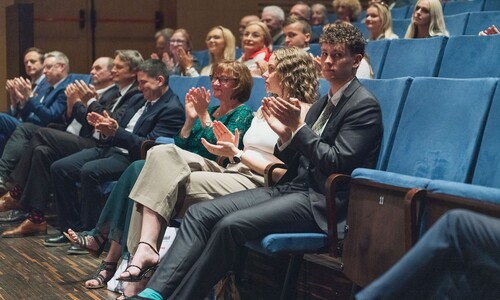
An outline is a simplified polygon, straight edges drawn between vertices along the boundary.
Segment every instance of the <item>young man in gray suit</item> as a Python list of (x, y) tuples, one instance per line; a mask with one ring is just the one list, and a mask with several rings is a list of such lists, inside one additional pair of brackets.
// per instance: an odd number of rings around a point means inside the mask
[[(177, 236), (167, 255), (162, 259), (158, 268), (143, 292), (130, 299), (203, 299), (217, 282), (232, 266), (246, 242), (259, 239), (271, 233), (290, 232), (327, 232), (326, 205), (324, 186), (327, 177), (333, 173), (349, 174), (357, 167), (374, 167), (377, 159), (383, 130), (380, 108), (374, 96), (363, 87), (354, 76), (364, 54), (365, 42), (360, 31), (348, 24), (326, 26), (321, 39), (321, 62), (323, 75), (331, 84), (330, 93), (312, 105), (303, 124), (300, 120), (300, 102), (295, 99), (284, 100), (279, 98), (266, 99), (263, 104), (263, 113), (268, 123), (279, 136), (274, 155), (286, 163), (288, 170), (276, 186), (255, 189), (236, 193), (210, 201), (202, 202), (191, 206), (185, 216)], [(348, 199), (346, 192), (336, 199), (338, 221), (345, 221)], [(149, 266), (138, 266), (145, 270)], [(133, 272), (140, 269), (133, 268)]]

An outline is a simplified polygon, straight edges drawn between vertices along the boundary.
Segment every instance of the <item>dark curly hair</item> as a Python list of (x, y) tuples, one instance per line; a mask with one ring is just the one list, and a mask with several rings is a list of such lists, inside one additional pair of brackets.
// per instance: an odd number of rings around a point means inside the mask
[(349, 23), (345, 22), (338, 23), (328, 24), (324, 26), (322, 35), (321, 35), (319, 40), (320, 44), (326, 43), (327, 44), (339, 44), (337, 43), (345, 44), (349, 50), (353, 55), (360, 54), (364, 56), (365, 54), (365, 50), (366, 42), (361, 32), (355, 27)]

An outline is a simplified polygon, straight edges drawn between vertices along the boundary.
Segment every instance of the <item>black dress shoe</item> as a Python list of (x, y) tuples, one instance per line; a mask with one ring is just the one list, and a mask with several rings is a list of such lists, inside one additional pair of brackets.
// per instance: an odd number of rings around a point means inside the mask
[(67, 251), (68, 254), (79, 255), (89, 254), (89, 252), (85, 249), (81, 247), (78, 245), (71, 245), (69, 249)]
[(29, 214), (25, 212), (20, 210), (11, 210), (4, 212), (0, 212), (0, 222), (11, 222), (22, 221), (26, 219), (28, 215)]
[(65, 236), (61, 234), (55, 237), (49, 238), (45, 240), (43, 244), (46, 246), (50, 247), (63, 246), (70, 244), (70, 240)]

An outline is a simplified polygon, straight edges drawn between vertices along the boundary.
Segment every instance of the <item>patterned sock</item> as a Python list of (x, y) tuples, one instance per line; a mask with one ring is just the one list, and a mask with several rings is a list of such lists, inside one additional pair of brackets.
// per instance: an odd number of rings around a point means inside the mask
[(44, 212), (40, 210), (34, 209), (32, 209), (29, 214), (28, 217), (29, 220), (34, 223), (37, 224), (43, 223), (45, 221), (44, 216)]
[(16, 184), (13, 189), (9, 192), (11, 197), (16, 200), (19, 201), (20, 201), (23, 192), (23, 188), (20, 185)]

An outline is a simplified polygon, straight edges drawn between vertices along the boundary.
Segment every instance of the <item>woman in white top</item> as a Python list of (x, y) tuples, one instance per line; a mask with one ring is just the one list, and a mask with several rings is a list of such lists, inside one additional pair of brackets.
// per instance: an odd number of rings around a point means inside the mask
[[(158, 246), (171, 214), (162, 209), (161, 204), (167, 202), (185, 201), (184, 205), (203, 200), (211, 199), (234, 192), (264, 186), (264, 170), (269, 163), (280, 161), (272, 155), (278, 137), (269, 127), (259, 110), (244, 138), (245, 149), (240, 151), (237, 147), (238, 133), (233, 134), (219, 123), (214, 123), (214, 130), (219, 142), (215, 145), (202, 141), (209, 151), (216, 155), (228, 157), (232, 162), (225, 168), (205, 159), (196, 157), (191, 153), (180, 149), (172, 144), (153, 148), (148, 154), (144, 167), (129, 196), (136, 204), (137, 209), (133, 211), (129, 229), (128, 243), (129, 249), (137, 248), (131, 263), (134, 267), (129, 267), (118, 279), (130, 282), (140, 280), (159, 263), (159, 258), (152, 245)], [(309, 54), (301, 49), (293, 47), (280, 49), (274, 52), (269, 61), (268, 70), (263, 74), (266, 84), (266, 90), (273, 95), (287, 99), (296, 98), (302, 102), (302, 117), (304, 118), (309, 106), (317, 98), (318, 78), (312, 58)], [(166, 177), (179, 183), (173, 191), (159, 184), (158, 188), (163, 190), (160, 199), (153, 199), (158, 193), (142, 186), (151, 186), (151, 180)], [(175, 171), (170, 168), (166, 171), (157, 165), (171, 166), (175, 161), (176, 165)], [(273, 174), (273, 178), (278, 179), (280, 174)], [(178, 165), (185, 165), (182, 171)], [(174, 194), (177, 199), (171, 199)], [(148, 174), (150, 170), (157, 170)]]
[(383, 3), (379, 3), (375, 2), (368, 6), (365, 22), (367, 28), (370, 33), (369, 41), (373, 40), (390, 39), (396, 39), (399, 37), (393, 32), (392, 25), (392, 18), (390, 10), (388, 8), (387, 4)]
[(450, 36), (446, 29), (441, 2), (438, 0), (419, 0), (416, 4), (414, 8), (412, 20), (405, 34), (405, 38), (409, 39), (416, 38), (427, 38), (437, 36)]

